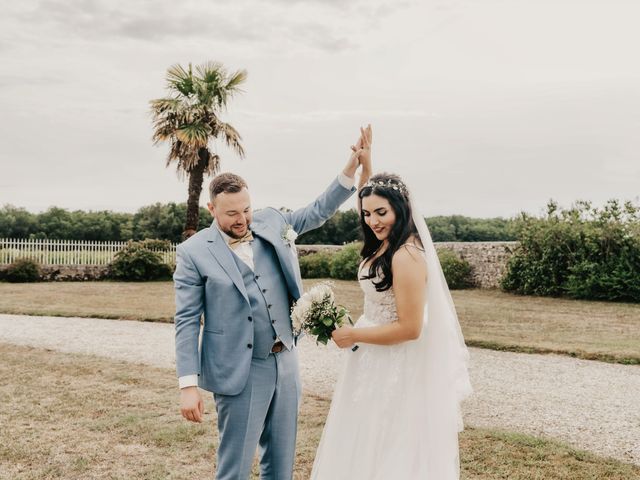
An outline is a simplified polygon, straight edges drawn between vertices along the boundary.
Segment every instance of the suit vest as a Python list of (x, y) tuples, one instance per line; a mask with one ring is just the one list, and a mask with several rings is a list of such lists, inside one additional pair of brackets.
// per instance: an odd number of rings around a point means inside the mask
[(290, 320), (290, 297), (285, 278), (273, 246), (268, 242), (255, 234), (251, 245), (253, 253), (254, 272), (236, 255), (232, 255), (242, 276), (250, 303), (253, 332), (252, 357), (257, 358), (266, 358), (269, 354), (274, 343), (279, 339), (290, 349), (293, 341)]

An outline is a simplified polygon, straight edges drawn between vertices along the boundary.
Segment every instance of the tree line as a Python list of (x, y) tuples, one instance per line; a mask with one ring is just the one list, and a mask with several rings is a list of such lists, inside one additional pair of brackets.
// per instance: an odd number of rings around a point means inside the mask
[[(97, 211), (69, 210), (53, 206), (42, 213), (33, 213), (23, 208), (7, 205), (0, 208), (0, 238), (81, 240), (96, 241), (119, 241), (151, 239), (162, 239), (177, 243), (181, 242), (187, 213), (187, 203), (154, 204), (142, 207), (135, 213), (123, 213), (108, 211)], [(426, 219), (434, 241), (496, 241), (515, 240), (514, 220), (501, 218), (472, 218), (459, 215), (430, 217)], [(301, 235), (296, 242), (300, 244), (343, 244), (362, 239), (359, 218), (355, 209), (338, 212), (320, 228)], [(212, 220), (206, 208), (200, 207), (198, 230), (208, 227)]]

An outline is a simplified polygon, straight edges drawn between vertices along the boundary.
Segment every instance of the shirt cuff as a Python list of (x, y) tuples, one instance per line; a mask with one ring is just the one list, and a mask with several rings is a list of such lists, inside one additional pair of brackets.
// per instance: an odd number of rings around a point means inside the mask
[(179, 388), (182, 389), (188, 387), (194, 386), (198, 386), (198, 377), (197, 373), (192, 375), (188, 375), (179, 377), (178, 381), (179, 383)]
[(338, 176), (338, 180), (341, 185), (346, 189), (350, 190), (354, 187), (355, 183), (355, 178), (347, 177), (344, 173), (340, 172)]

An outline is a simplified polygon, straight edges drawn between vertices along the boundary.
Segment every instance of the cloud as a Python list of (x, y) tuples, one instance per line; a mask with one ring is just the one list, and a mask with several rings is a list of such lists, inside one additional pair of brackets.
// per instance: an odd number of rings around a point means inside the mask
[(176, 9), (174, 5), (166, 1), (148, 2), (92, 2), (85, 0), (66, 1), (58, 0), (41, 0), (36, 8), (30, 12), (23, 12), (17, 16), (24, 22), (45, 24), (63, 33), (84, 38), (97, 39), (120, 37), (151, 41), (174, 38), (207, 37), (229, 38), (235, 41), (244, 39), (257, 40), (257, 35), (244, 29), (235, 19), (220, 13), (216, 13), (200, 8), (184, 8)]
[(417, 110), (382, 110), (378, 111), (368, 110), (350, 110), (316, 111), (289, 113), (276, 113), (240, 110), (237, 114), (254, 120), (268, 122), (279, 122), (295, 124), (302, 122), (312, 123), (317, 122), (329, 122), (349, 117), (364, 118), (434, 118), (438, 116), (436, 113)]
[(167, 15), (155, 15), (155, 16), (127, 18), (118, 25), (113, 26), (110, 33), (136, 39), (151, 41), (164, 40), (175, 38), (186, 38), (203, 37), (233, 42), (244, 41), (256, 43), (262, 39), (255, 30), (245, 28), (234, 19), (224, 18), (220, 16), (198, 17), (184, 16), (171, 17)]
[(50, 76), (34, 77), (24, 75), (6, 74), (0, 74), (0, 87), (10, 87), (17, 86), (21, 87), (30, 86), (47, 86), (64, 84), (66, 82), (60, 78)]
[(298, 22), (289, 24), (284, 32), (290, 42), (299, 42), (330, 53), (343, 51), (356, 48), (356, 44), (345, 36), (334, 32), (334, 28), (328, 26), (324, 24), (306, 21), (304, 22)]
[[(294, 8), (279, 1), (269, 2), (264, 1), (197, 3), (188, 1), (181, 3), (179, 8), (167, 0), (128, 2), (119, 1), (97, 2), (86, 0), (41, 0), (30, 8), (15, 9), (10, 14), (14, 20), (13, 27), (33, 31), (40, 30), (52, 39), (71, 38), (97, 42), (118, 39), (131, 39), (154, 43), (184, 39), (195, 39), (233, 44), (245, 44), (279, 48), (295, 43), (310, 48), (328, 52), (342, 51), (356, 46), (345, 34), (344, 22), (336, 21), (335, 11), (329, 12), (319, 7), (321, 1), (299, 2), (299, 7)], [(37, 43), (43, 40), (41, 35), (32, 36), (30, 40)]]

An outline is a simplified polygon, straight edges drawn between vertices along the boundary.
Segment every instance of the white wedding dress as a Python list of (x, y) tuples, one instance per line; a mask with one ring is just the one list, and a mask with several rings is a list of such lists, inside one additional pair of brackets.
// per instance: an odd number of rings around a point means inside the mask
[[(461, 398), (470, 392), (467, 375), (456, 375), (452, 367), (460, 369), (464, 362), (447, 362), (459, 349), (461, 355), (466, 354), (466, 349), (462, 349), (453, 329), (442, 329), (443, 323), (428, 321), (429, 309), (425, 307), (423, 330), (419, 339), (390, 346), (360, 344), (358, 350), (344, 349), (345, 363), (336, 385), (331, 406), (314, 462), (311, 478), (317, 480), (453, 480), (459, 478), (458, 433), (462, 428), (459, 405)], [(364, 293), (364, 314), (356, 324), (356, 328), (387, 324), (398, 320), (393, 288), (383, 292), (376, 291), (373, 281), (360, 279), (359, 283)], [(463, 385), (453, 384), (461, 378)]]

